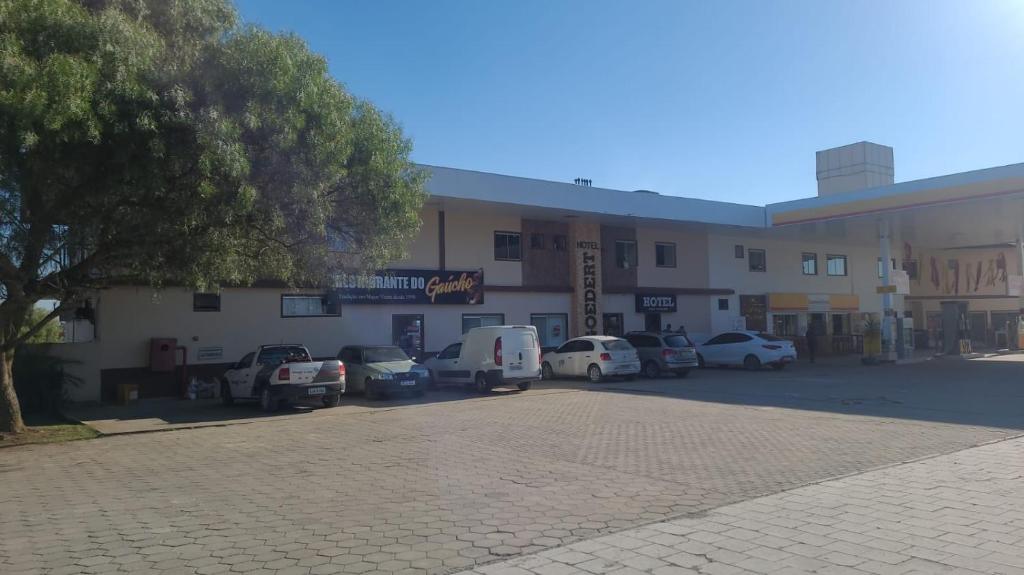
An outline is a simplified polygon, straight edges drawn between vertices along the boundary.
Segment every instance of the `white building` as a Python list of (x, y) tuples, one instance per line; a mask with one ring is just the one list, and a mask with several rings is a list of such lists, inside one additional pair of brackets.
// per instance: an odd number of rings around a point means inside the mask
[[(1024, 219), (1024, 164), (893, 185), (892, 149), (861, 143), (818, 153), (819, 197), (761, 207), (662, 195), (646, 191), (623, 191), (431, 166), (430, 198), (422, 211), (422, 229), (404, 259), (381, 271), (378, 288), (366, 289), (366, 280), (351, 279), (336, 290), (317, 292), (276, 287), (226, 288), (215, 294), (197, 294), (182, 288), (117, 287), (103, 290), (94, 296), (95, 334), (93, 341), (55, 345), (54, 353), (82, 361), (75, 368), (86, 384), (72, 392), (77, 400), (110, 399), (119, 383), (139, 383), (142, 396), (178, 394), (181, 373), (153, 372), (152, 348), (176, 350), (176, 364), (188, 363), (187, 375), (214, 376), (260, 343), (304, 342), (316, 356), (334, 356), (343, 344), (400, 344), (420, 356), (438, 351), (473, 326), (500, 323), (537, 325), (545, 347), (589, 331), (619, 334), (625, 331), (685, 326), (690, 334), (709, 334), (742, 326), (770, 331), (799, 339), (812, 321), (838, 351), (854, 351), (866, 314), (881, 316), (885, 305), (878, 286), (898, 282), (899, 277), (880, 278), (880, 254), (888, 249), (892, 277), (910, 269), (909, 294), (888, 295), (893, 318), (937, 336), (936, 316), (945, 300), (966, 302), (978, 342), (992, 343), (1005, 319), (1019, 312), (1015, 278), (1021, 276), (1020, 224)], [(452, 294), (438, 295), (437, 282), (454, 285)]]

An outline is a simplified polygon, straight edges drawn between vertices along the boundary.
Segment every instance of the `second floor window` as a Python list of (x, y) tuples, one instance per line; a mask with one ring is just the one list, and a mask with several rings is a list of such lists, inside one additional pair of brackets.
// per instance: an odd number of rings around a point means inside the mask
[(764, 249), (747, 249), (747, 255), (749, 271), (754, 272), (766, 272), (766, 255)]
[(827, 275), (832, 276), (847, 276), (847, 257), (844, 255), (827, 255)]
[(803, 275), (818, 275), (817, 262), (817, 253), (802, 253), (802, 271)]
[(541, 250), (545, 249), (545, 239), (543, 234), (539, 233), (532, 233), (530, 236), (530, 245), (531, 249), (537, 250)]
[(521, 261), (521, 234), (518, 232), (499, 232), (494, 232), (494, 259), (501, 261)]
[(636, 242), (629, 240), (616, 240), (615, 245), (616, 267), (620, 269), (631, 269), (636, 267), (637, 261)]
[(676, 245), (672, 243), (655, 243), (656, 255), (656, 267), (667, 267), (672, 268), (676, 267)]

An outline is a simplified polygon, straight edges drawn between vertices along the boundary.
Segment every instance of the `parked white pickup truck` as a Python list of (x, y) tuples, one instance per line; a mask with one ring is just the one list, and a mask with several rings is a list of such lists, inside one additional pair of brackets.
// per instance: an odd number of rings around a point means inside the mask
[(258, 399), (263, 410), (269, 412), (274, 411), (287, 402), (320, 402), (326, 407), (337, 406), (345, 389), (345, 366), (338, 360), (312, 361), (308, 349), (301, 345), (293, 344), (262, 345), (255, 351), (246, 355), (225, 373), (221, 382), (221, 396), (223, 404), (230, 405), (236, 399)]

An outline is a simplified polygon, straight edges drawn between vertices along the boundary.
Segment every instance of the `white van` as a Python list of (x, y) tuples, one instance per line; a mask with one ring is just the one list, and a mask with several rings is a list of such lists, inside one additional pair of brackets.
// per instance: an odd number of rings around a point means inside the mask
[(449, 346), (435, 357), (428, 359), (425, 363), (435, 384), (457, 384), (474, 387), (479, 393), (488, 393), (493, 387), (515, 385), (521, 390), (528, 390), (532, 383), (541, 379), (541, 352), (536, 328), (532, 326), (488, 326), (470, 329), (463, 337), (463, 341)]

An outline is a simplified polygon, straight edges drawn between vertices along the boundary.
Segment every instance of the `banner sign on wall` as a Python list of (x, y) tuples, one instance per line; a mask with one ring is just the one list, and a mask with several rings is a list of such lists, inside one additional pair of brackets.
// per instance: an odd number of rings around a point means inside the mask
[(672, 313), (677, 311), (677, 306), (676, 295), (672, 294), (668, 295), (654, 295), (637, 293), (635, 296), (635, 307), (637, 313)]
[(484, 303), (483, 270), (419, 270), (389, 269), (370, 275), (342, 274), (338, 282), (337, 291), (343, 304), (420, 304), (477, 305)]

